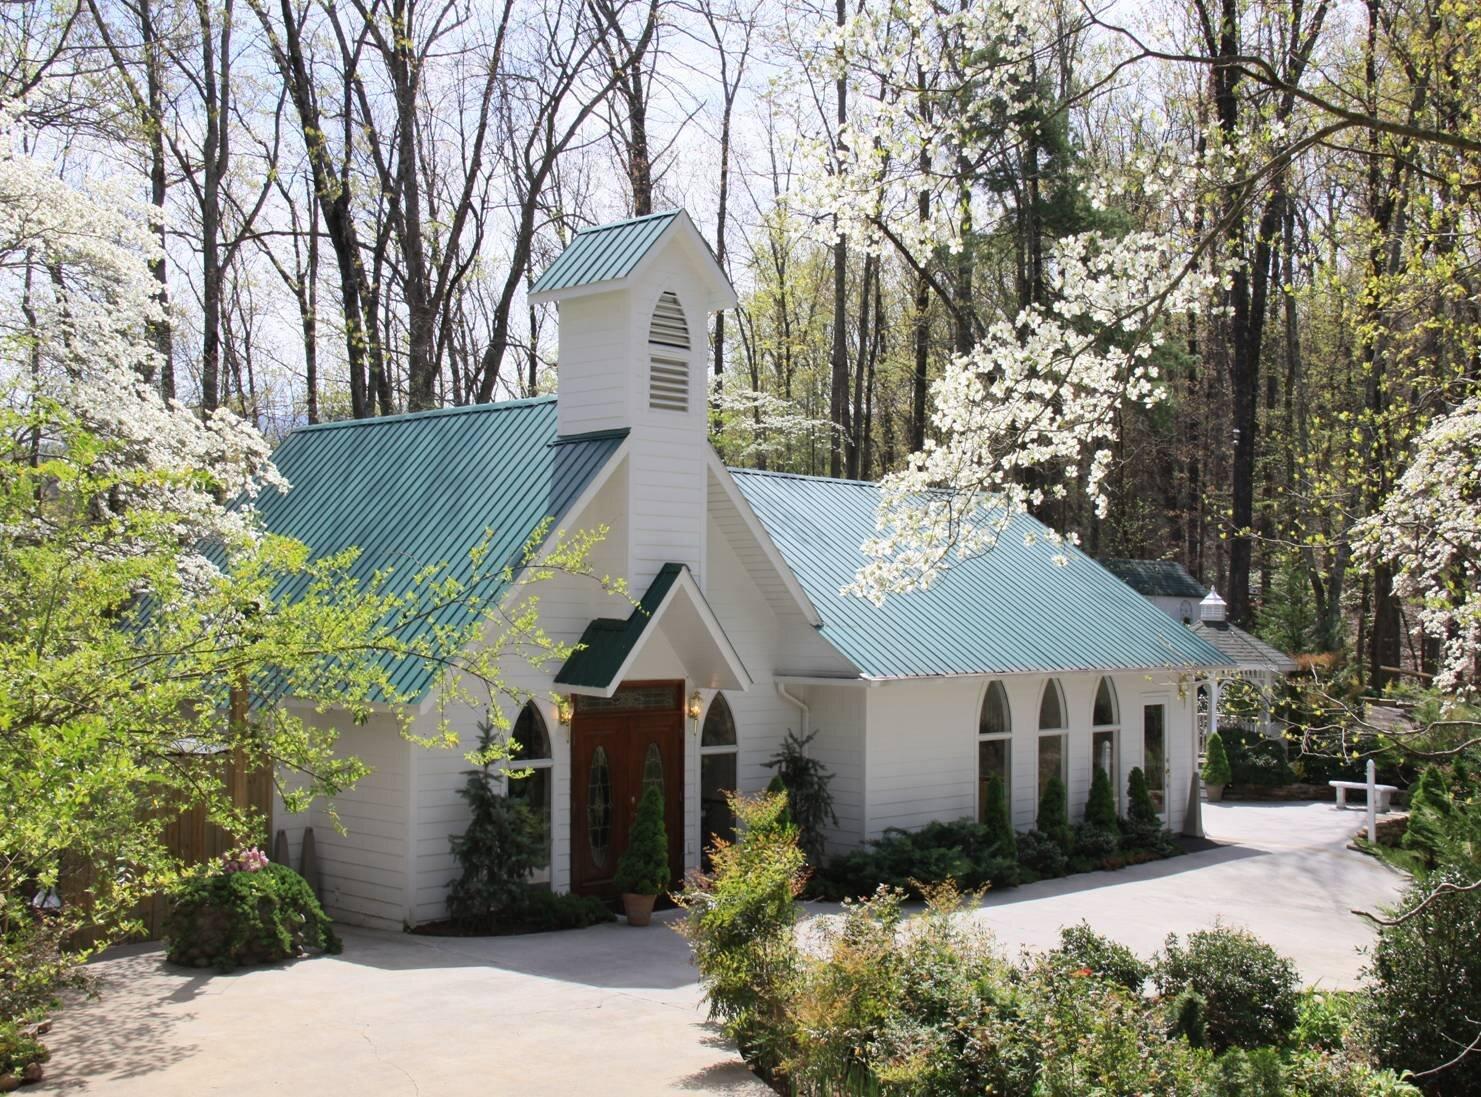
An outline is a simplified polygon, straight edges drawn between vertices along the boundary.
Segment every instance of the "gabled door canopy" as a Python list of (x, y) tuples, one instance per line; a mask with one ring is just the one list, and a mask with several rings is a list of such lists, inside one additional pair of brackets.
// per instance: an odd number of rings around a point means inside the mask
[(754, 683), (708, 604), (687, 566), (670, 562), (661, 569), (628, 619), (596, 618), (585, 628), (578, 646), (555, 675), (554, 684), (570, 692), (611, 698), (637, 660), (646, 644), (661, 631), (666, 636), (683, 665), (684, 678), (704, 689), (746, 690)]

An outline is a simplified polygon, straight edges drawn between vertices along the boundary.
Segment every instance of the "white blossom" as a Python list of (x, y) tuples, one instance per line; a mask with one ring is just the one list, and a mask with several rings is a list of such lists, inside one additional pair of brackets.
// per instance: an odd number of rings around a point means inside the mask
[[(868, 561), (844, 590), (873, 599), (929, 586), (952, 561), (989, 551), (1013, 518), (1067, 492), (1077, 478), (1102, 515), (1121, 411), (1160, 402), (1165, 388), (1152, 359), (1167, 320), (1193, 312), (1212, 279), (1189, 276), (1190, 243), (1174, 233), (1086, 232), (1053, 241), (1045, 259), (1046, 303), (988, 321), (970, 351), (953, 357), (931, 389), (931, 437), (904, 469), (883, 479), (876, 535), (862, 546)], [(848, 121), (832, 142), (813, 141), (806, 180), (791, 201), (828, 236), (846, 235), (851, 248), (900, 250), (921, 267), (964, 247), (963, 233), (983, 221), (970, 206), (982, 198), (963, 186), (961, 165), (983, 163), (1027, 137), (1016, 132), (1022, 104), (1034, 93), (1045, 56), (1067, 32), (1059, 12), (1033, 0), (977, 0), (957, 7), (907, 0), (864, 4), (841, 28), (820, 24), (809, 63), (850, 81)], [(1130, 188), (1173, 208), (1193, 201), (1199, 175), (1160, 150), (1155, 161), (1129, 164), (1124, 179), (1100, 178), (1087, 185), (1094, 205), (1105, 209)]]
[[(164, 320), (148, 264), (159, 248), (149, 208), (105, 188), (82, 190), (56, 177), (47, 165), (24, 153), (24, 136), (12, 110), (0, 104), (0, 277), (8, 282), (0, 298), (0, 397), (22, 406), (52, 400), (110, 446), (98, 459), (101, 472), (139, 472), (99, 505), (147, 510), (170, 516), (182, 545), (210, 541), (231, 544), (257, 535), (250, 505), (230, 506), (239, 496), (250, 502), (263, 487), (286, 491), (288, 485), (271, 463), (269, 444), (255, 428), (226, 408), (203, 417), (178, 401), (164, 401), (151, 382), (160, 367), (150, 326)], [(181, 568), (199, 577), (210, 573), (205, 558), (186, 554)]]
[(1379, 510), (1358, 526), (1358, 561), (1369, 565), (1383, 560), (1394, 568), (1394, 594), (1420, 603), (1419, 624), (1426, 634), (1441, 641), (1441, 659), (1435, 685), (1442, 690), (1475, 693), (1477, 652), (1481, 649), (1481, 397), (1472, 397), (1451, 413), (1435, 420), (1419, 439), (1413, 459)]

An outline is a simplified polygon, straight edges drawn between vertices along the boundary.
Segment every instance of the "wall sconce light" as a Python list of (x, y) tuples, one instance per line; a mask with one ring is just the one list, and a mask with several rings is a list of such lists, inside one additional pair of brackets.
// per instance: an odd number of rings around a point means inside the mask
[(572, 723), (573, 703), (571, 697), (557, 697), (555, 703), (557, 721), (562, 726), (568, 726)]
[(699, 719), (703, 710), (703, 699), (699, 691), (695, 690), (688, 699), (687, 706), (687, 713), (690, 719), (697, 722)]

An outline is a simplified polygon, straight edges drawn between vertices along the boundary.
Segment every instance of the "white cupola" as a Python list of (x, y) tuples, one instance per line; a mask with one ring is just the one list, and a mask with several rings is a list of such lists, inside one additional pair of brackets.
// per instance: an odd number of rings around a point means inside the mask
[(677, 210), (583, 230), (532, 286), (530, 302), (558, 304), (557, 431), (565, 438), (601, 431), (626, 430), (628, 578), (633, 590), (642, 591), (665, 563), (686, 563), (697, 577), (702, 572), (706, 523), (708, 319), (711, 312), (737, 304), (736, 292), (686, 212)]
[(1216, 590), (1211, 588), (1209, 592), (1200, 603), (1200, 620), (1205, 623), (1214, 624), (1225, 624), (1227, 619), (1227, 604), (1218, 594)]
[(706, 419), (707, 323), (710, 312), (737, 304), (735, 291), (685, 211), (677, 210), (583, 230), (535, 283), (529, 296), (532, 304), (557, 303), (559, 310), (557, 374), (559, 434), (566, 436), (622, 427), (637, 432), (649, 424), (665, 431), (679, 424), (703, 437)]

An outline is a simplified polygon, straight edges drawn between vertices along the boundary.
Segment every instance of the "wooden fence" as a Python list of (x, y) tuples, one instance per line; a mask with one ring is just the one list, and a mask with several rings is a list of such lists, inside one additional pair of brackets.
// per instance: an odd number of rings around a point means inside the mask
[[(217, 859), (241, 845), (257, 844), (266, 850), (272, 830), (273, 779), (271, 765), (249, 767), (240, 754), (222, 754), (191, 756), (191, 764), (225, 768), (224, 778), (235, 806), (250, 809), (265, 821), (263, 833), (244, 842), (236, 840), (219, 826), (208, 821), (205, 807), (197, 806), (186, 809), (165, 825), (163, 841), (172, 854), (189, 865)], [(143, 923), (144, 931), (136, 940), (157, 940), (162, 934), (169, 907), (165, 895), (155, 895), (141, 902), (135, 916)], [(92, 886), (90, 865), (68, 873), (62, 894), (71, 902), (86, 902)]]
[[(163, 837), (166, 846), (172, 854), (187, 864), (196, 864), (217, 859), (243, 845), (256, 844), (267, 851), (271, 833), (273, 790), (271, 766), (262, 765), (250, 770), (239, 754), (209, 758), (209, 764), (225, 764), (227, 784), (236, 807), (250, 809), (265, 821), (264, 834), (247, 842), (236, 841), (222, 828), (208, 821), (204, 807), (197, 805), (182, 812), (166, 826)], [(154, 895), (141, 905), (139, 915), (146, 929), (140, 940), (156, 940), (161, 936), (169, 904), (163, 895)]]

